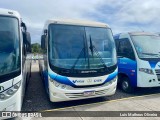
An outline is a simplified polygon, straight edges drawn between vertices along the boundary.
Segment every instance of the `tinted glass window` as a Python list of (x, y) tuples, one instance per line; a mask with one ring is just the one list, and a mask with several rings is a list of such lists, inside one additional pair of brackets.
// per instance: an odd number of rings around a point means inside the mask
[(1, 15), (0, 20), (0, 75), (4, 75), (20, 69), (20, 64), (19, 41), (18, 22), (19, 21), (15, 18), (7, 17), (2, 17)]
[(121, 39), (119, 40), (118, 53), (119, 56), (128, 57), (134, 57), (134, 54), (133, 49), (131, 45), (131, 44), (127, 38), (125, 39)]
[[(107, 67), (108, 66), (112, 66), (116, 64), (116, 54), (115, 45), (112, 34), (110, 29), (105, 28), (89, 27), (82, 26), (64, 25), (50, 25), (49, 32), (49, 42), (50, 50), (49, 52), (51, 64), (52, 64), (57, 67), (70, 69), (74, 66), (75, 69), (98, 69), (103, 68), (105, 63)], [(101, 59), (103, 59), (104, 63), (103, 63)]]
[(132, 40), (134, 44), (136, 50), (138, 54), (139, 58), (160, 58), (160, 38), (159, 36), (151, 35), (136, 35), (138, 36), (134, 35), (136, 36), (131, 36), (132, 38)]

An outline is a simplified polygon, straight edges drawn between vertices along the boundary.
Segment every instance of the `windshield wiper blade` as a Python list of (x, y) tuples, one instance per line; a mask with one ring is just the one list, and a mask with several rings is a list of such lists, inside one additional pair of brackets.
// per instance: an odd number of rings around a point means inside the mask
[(8, 52), (0, 51), (0, 53), (6, 53)]
[(99, 53), (95, 46), (93, 45), (91, 35), (90, 36), (90, 47), (89, 47), (91, 51), (92, 55), (93, 58), (93, 52), (95, 52), (100, 60), (104, 67), (109, 71), (107, 66), (102, 58)]
[[(85, 38), (83, 44), (84, 42), (84, 46), (81, 51), (73, 65), (71, 69), (73, 70), (75, 67), (82, 53), (84, 52), (85, 62), (87, 57), (86, 56), (86, 51), (85, 42)], [(84, 36), (83, 37), (84, 39)]]
[(151, 56), (155, 57), (160, 58), (160, 54), (152, 53), (140, 53), (146, 55), (147, 55), (151, 57)]
[[(74, 63), (71, 69), (73, 70), (75, 67), (79, 59), (85, 48), (86, 47), (82, 48), (82, 49), (78, 57)], [(86, 58), (85, 57), (85, 59), (86, 59)]]
[(160, 54), (152, 53), (142, 53), (140, 54), (151, 55), (156, 55), (156, 56)]
[(152, 53), (140, 53), (142, 54), (152, 56), (160, 57), (160, 54)]
[(92, 55), (93, 58), (93, 48), (94, 50), (93, 46), (94, 47), (92, 42), (91, 35), (90, 36), (90, 47), (89, 47), (91, 51)]

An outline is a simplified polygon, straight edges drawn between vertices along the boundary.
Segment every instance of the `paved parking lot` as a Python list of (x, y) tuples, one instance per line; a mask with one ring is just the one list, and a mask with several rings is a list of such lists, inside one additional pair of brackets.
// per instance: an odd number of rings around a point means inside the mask
[[(46, 112), (51, 114), (49, 115), (55, 116), (53, 117), (47, 117), (39, 118), (38, 120), (57, 120), (61, 119), (68, 120), (75, 120), (73, 119), (82, 120), (125, 120), (159, 120), (160, 114), (160, 109), (158, 105), (160, 104), (159, 98), (160, 100), (160, 94), (156, 94), (154, 95), (150, 95), (142, 96), (120, 100), (115, 100), (103, 102), (95, 104), (86, 105), (80, 106), (75, 106), (68, 108), (56, 110), (50, 110)], [(37, 120), (37, 119), (38, 118), (33, 118), (30, 120)], [(72, 114), (69, 116), (68, 117), (68, 112)], [(113, 117), (105, 117), (109, 115), (108, 114)], [(57, 113), (59, 114), (57, 117)], [(94, 117), (97, 116), (99, 117)], [(119, 117), (114, 117), (117, 116)]]
[(35, 64), (33, 61), (32, 66), (32, 75), (30, 80), (29, 83), (24, 100), (22, 108), (22, 111), (41, 111), (51, 109), (57, 109), (61, 108), (74, 106), (88, 104), (101, 102), (105, 101), (109, 101), (119, 99), (125, 98), (138, 96), (152, 94), (160, 93), (160, 87), (156, 88), (149, 88), (137, 89), (135, 93), (131, 94), (129, 94), (125, 93), (118, 89), (117, 90), (115, 95), (107, 97), (94, 98), (90, 99), (80, 100), (66, 102), (54, 103), (50, 102), (48, 97), (45, 92), (43, 84), (39, 74), (38, 60)]

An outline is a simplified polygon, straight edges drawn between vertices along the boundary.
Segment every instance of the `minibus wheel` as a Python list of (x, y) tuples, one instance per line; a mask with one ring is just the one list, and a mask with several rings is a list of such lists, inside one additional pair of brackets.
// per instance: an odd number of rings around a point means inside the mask
[(131, 86), (130, 81), (128, 77), (123, 77), (120, 83), (120, 86), (123, 91), (127, 93), (132, 93), (134, 90), (135, 89)]

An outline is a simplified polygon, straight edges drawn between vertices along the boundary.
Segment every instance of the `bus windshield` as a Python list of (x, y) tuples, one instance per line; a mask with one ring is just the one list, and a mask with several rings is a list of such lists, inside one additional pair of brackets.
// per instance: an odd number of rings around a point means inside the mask
[(0, 16), (0, 76), (2, 76), (20, 70), (20, 59), (19, 40), (18, 23), (18, 19), (12, 17), (8, 17)]
[(133, 38), (132, 39), (136, 50), (138, 54), (139, 58), (160, 58), (160, 37), (155, 35), (140, 35), (142, 36), (138, 35), (137, 36), (135, 35), (131, 37)]
[(116, 59), (116, 55), (115, 44), (113, 39), (111, 30), (107, 28), (93, 27), (78, 26), (70, 25), (57, 25), (51, 24), (49, 28), (49, 45), (50, 43), (49, 55), (50, 63), (54, 66), (58, 67), (58, 68), (83, 70), (90, 69), (100, 69), (105, 67), (109, 67), (114, 65), (117, 63)]

